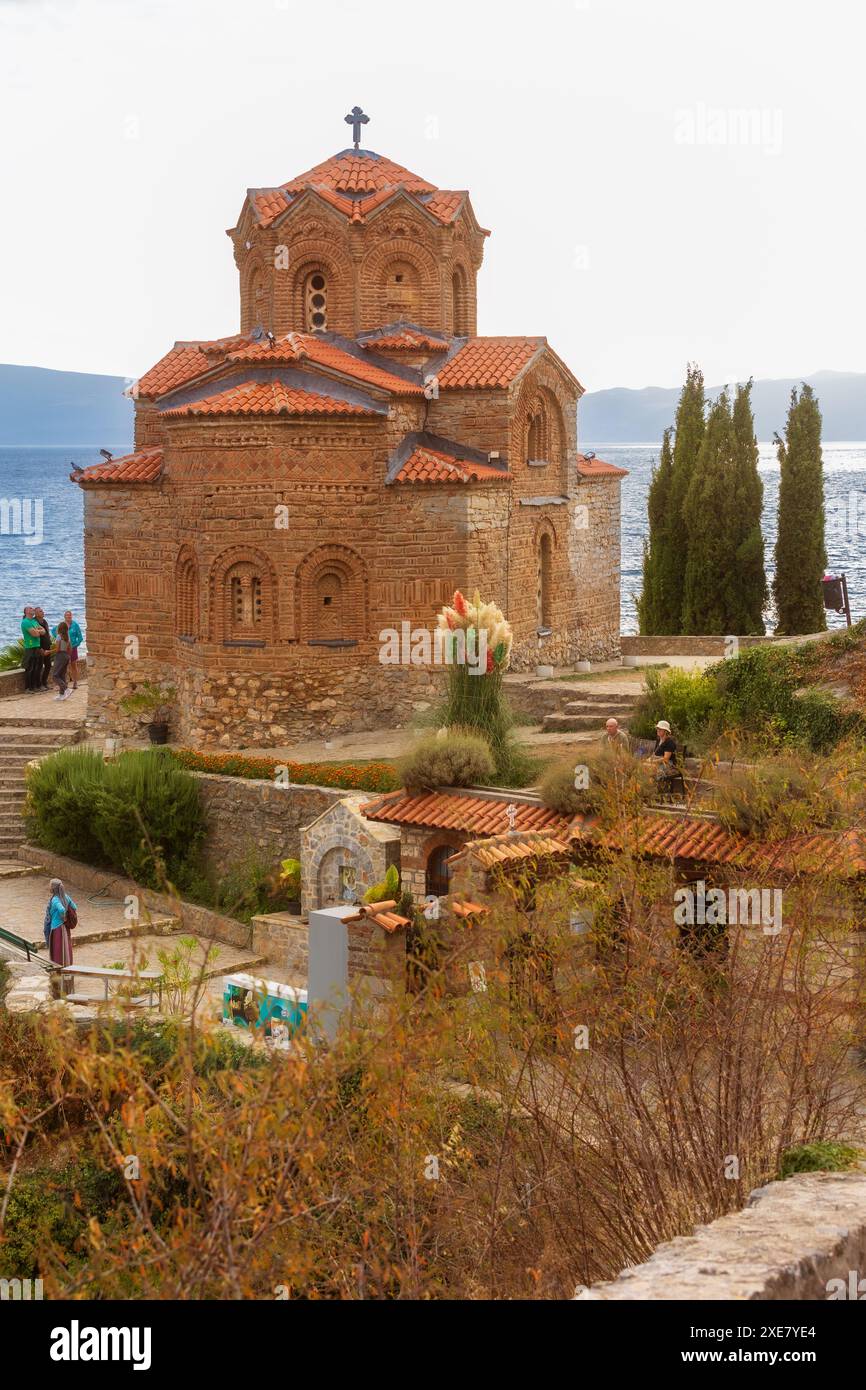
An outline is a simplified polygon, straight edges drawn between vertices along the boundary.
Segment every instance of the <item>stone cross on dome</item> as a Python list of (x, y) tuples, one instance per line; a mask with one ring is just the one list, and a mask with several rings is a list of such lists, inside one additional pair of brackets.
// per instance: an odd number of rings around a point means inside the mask
[(361, 126), (370, 122), (370, 117), (364, 113), (361, 107), (356, 105), (352, 109), (351, 113), (345, 116), (345, 122), (353, 126), (353, 137), (355, 149), (360, 149)]

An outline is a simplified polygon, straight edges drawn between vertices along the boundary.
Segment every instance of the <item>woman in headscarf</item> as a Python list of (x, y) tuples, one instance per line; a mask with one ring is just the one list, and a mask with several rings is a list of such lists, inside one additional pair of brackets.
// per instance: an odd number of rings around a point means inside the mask
[(49, 900), (46, 912), (46, 927), (48, 935), (49, 958), (55, 965), (68, 966), (72, 964), (73, 958), (70, 930), (67, 924), (67, 911), (71, 907), (77, 911), (76, 905), (66, 892), (61, 880), (55, 878), (50, 881), (49, 890)]

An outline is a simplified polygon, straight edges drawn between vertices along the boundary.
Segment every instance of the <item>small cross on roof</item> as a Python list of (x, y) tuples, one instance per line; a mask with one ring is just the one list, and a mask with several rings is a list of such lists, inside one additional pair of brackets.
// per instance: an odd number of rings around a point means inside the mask
[(353, 137), (355, 150), (360, 148), (360, 144), (361, 126), (369, 123), (370, 117), (364, 113), (361, 107), (356, 105), (349, 114), (345, 116), (345, 123), (353, 125)]

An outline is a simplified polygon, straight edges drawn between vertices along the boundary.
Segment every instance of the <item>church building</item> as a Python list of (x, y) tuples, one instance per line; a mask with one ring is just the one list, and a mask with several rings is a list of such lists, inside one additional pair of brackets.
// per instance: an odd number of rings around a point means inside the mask
[(231, 240), (239, 278), (240, 330), (214, 341), (180, 341), (134, 385), (135, 453), (73, 474), (84, 493), (90, 727), (95, 734), (130, 732), (119, 702), (147, 680), (176, 690), (173, 738), (204, 747), (265, 747), (352, 730), (396, 726), (438, 691), (436, 670), (382, 663), (383, 632), (434, 628), (436, 614), (458, 589), (498, 602), (514, 628), (513, 670), (613, 658), (619, 653), (620, 484), (623, 470), (578, 452), (577, 414), (583, 387), (543, 336), (485, 337), (477, 334), (477, 281), (487, 237), (466, 191), (442, 190), (381, 155), (359, 147), (363, 113), (354, 109), (355, 144), (277, 187), (248, 189)]

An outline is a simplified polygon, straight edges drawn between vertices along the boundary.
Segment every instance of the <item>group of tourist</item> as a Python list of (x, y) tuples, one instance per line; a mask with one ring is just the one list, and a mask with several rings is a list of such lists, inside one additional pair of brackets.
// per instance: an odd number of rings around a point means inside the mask
[(83, 642), (83, 634), (71, 611), (67, 610), (62, 621), (51, 629), (42, 607), (27, 606), (24, 610), (21, 626), (24, 649), (25, 692), (34, 693), (49, 689), (49, 678), (57, 689), (56, 700), (65, 700), (78, 685), (79, 649)]
[[(678, 749), (669, 721), (661, 720), (656, 724), (654, 748), (646, 760), (653, 764), (658, 781), (681, 774), (677, 763)], [(602, 740), (605, 747), (610, 751), (632, 752), (632, 743), (629, 734), (620, 727), (617, 719), (612, 717), (607, 720)]]

